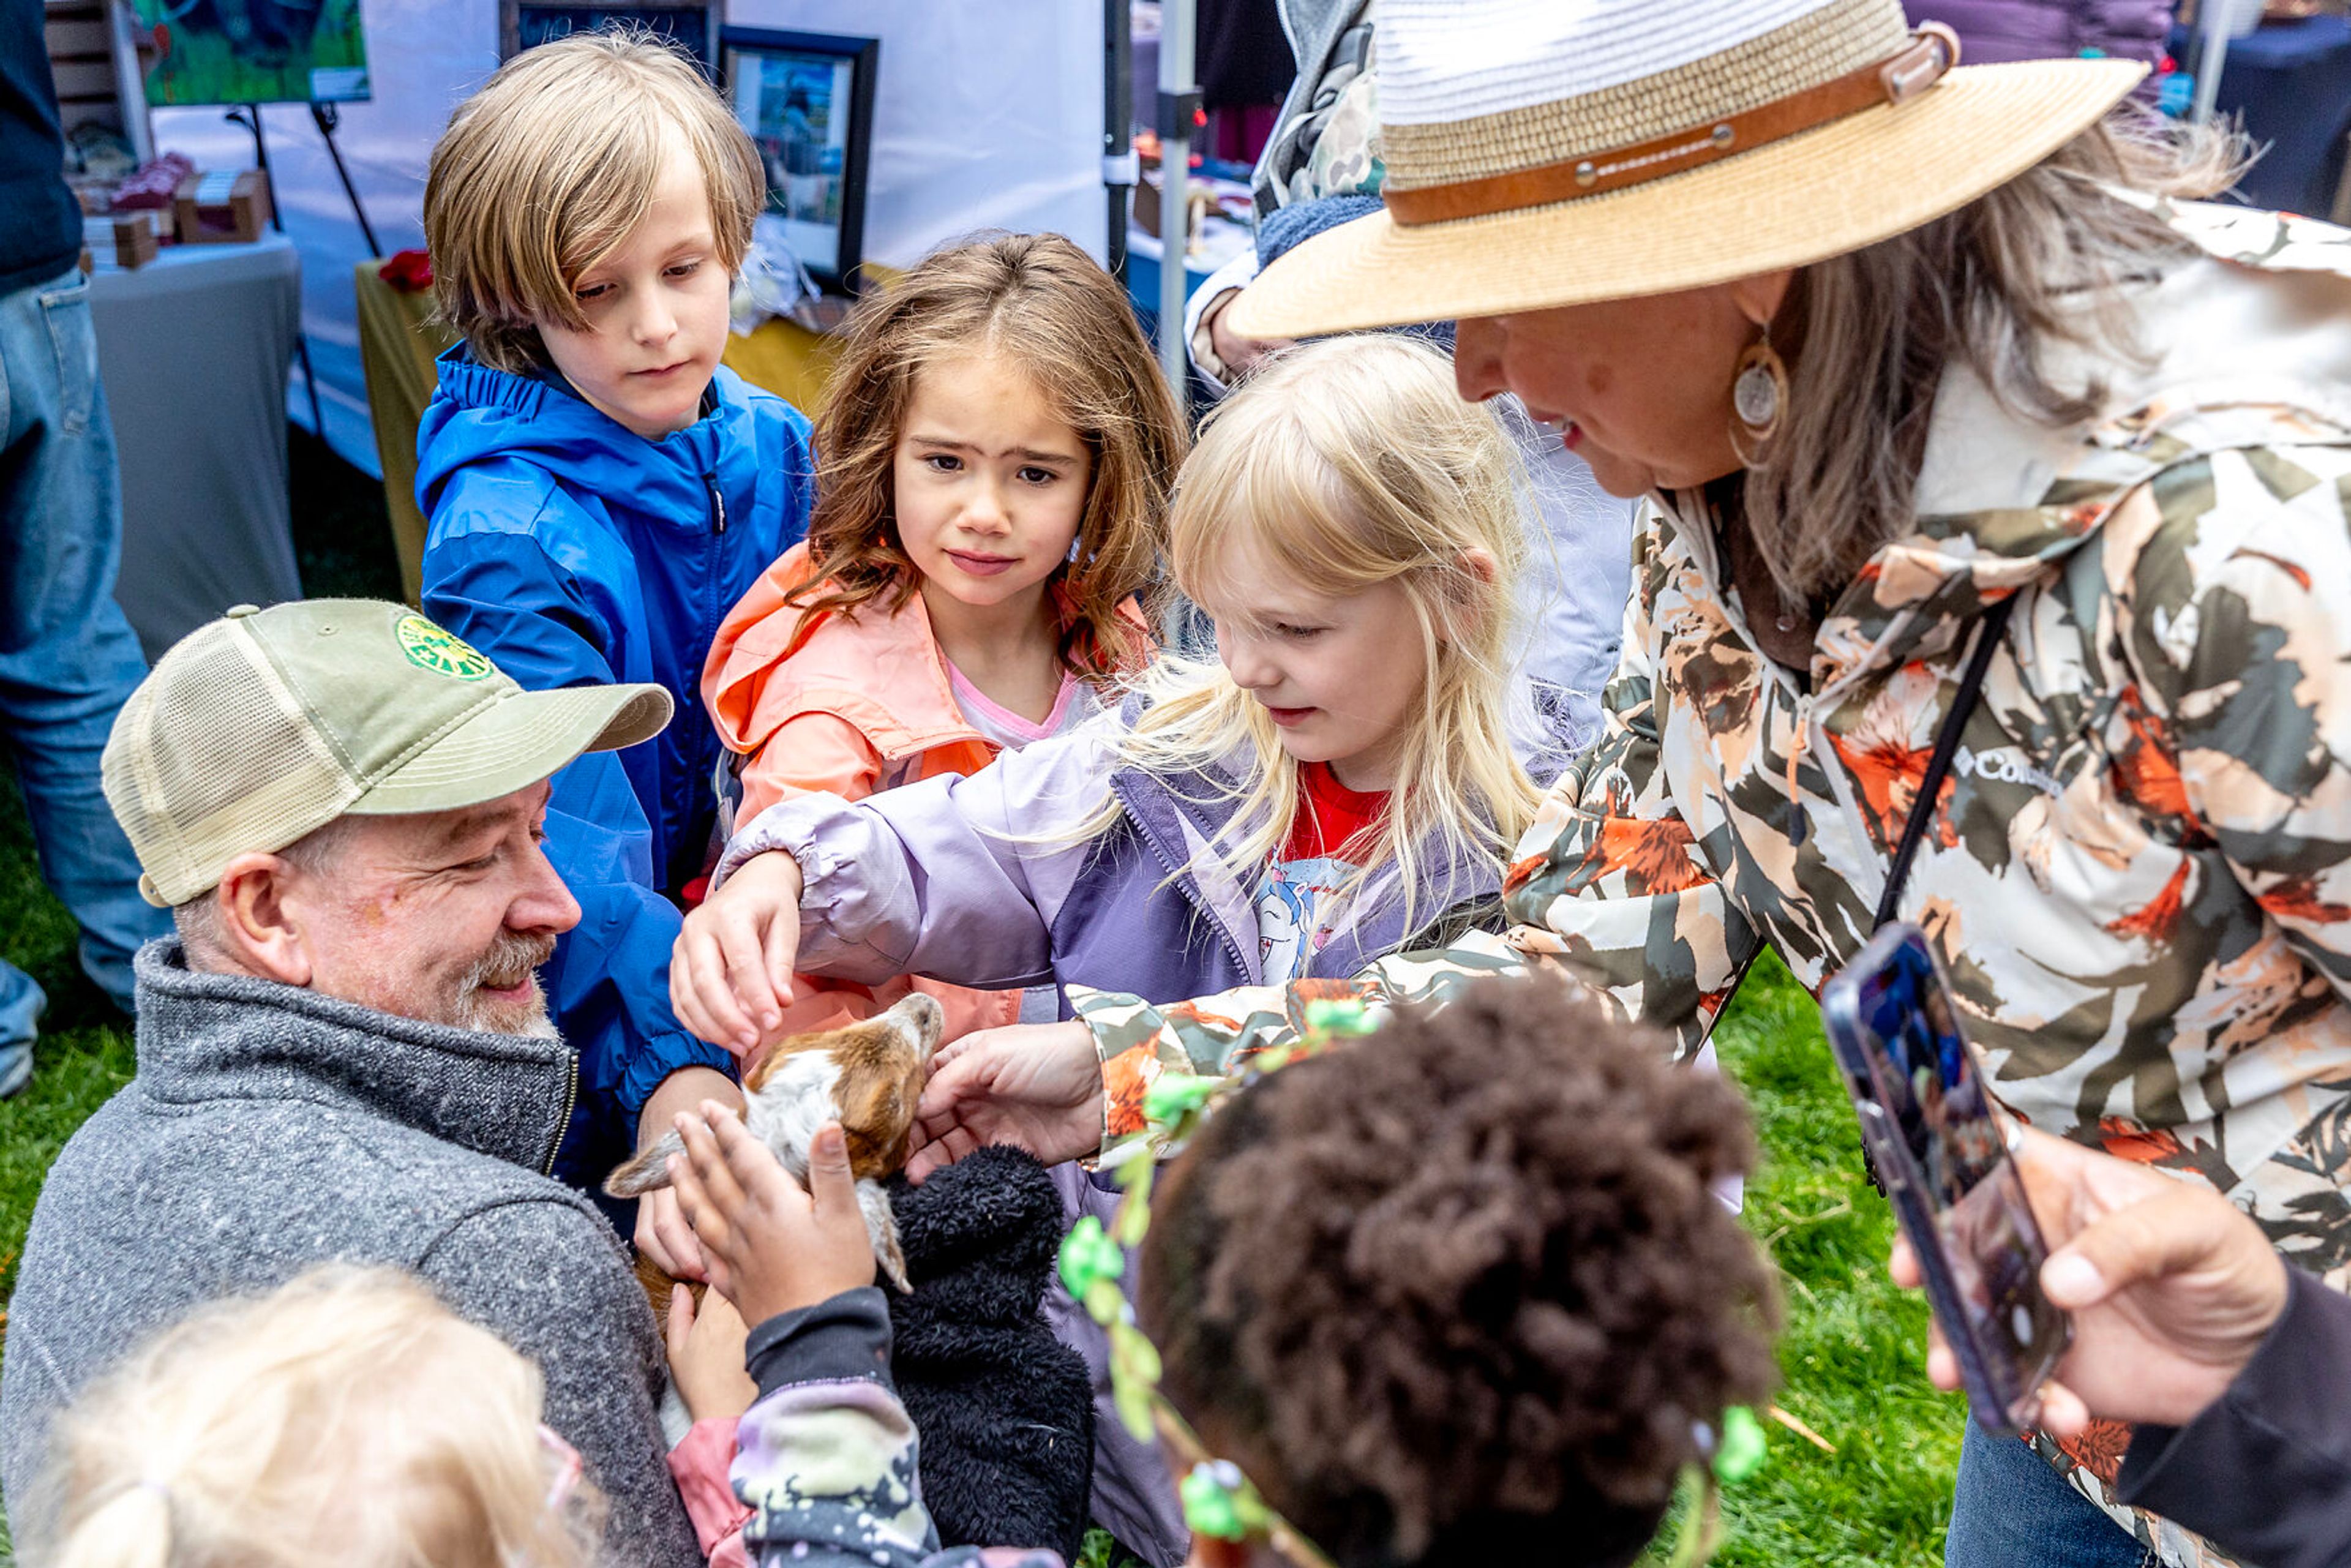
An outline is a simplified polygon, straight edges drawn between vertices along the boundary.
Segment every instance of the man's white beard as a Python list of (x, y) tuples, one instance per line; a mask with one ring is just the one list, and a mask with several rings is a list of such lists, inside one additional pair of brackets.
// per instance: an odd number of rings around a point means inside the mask
[[(552, 956), (554, 938), (530, 938), (504, 932), (492, 950), (468, 968), (459, 983), (456, 1026), (468, 1030), (547, 1040), (560, 1040), (559, 1032), (549, 1014), (545, 995), (534, 972)], [(507, 980), (519, 968), (530, 973), (531, 998), (528, 1004), (504, 1004), (489, 1001), (485, 994), (492, 980)]]
[(561, 1038), (559, 1030), (548, 1010), (544, 995), (543, 990), (537, 996), (528, 1019), (519, 1027), (506, 1025), (492, 1026), (489, 1031), (536, 1039), (556, 1040)]

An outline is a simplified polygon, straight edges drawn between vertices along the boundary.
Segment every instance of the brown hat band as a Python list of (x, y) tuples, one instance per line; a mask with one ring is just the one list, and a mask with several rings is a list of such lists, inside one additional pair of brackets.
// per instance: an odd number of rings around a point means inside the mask
[(1677, 173), (1824, 125), (1880, 104), (1901, 105), (1931, 86), (1959, 61), (1958, 36), (1938, 22), (1919, 26), (1906, 47), (1888, 59), (1704, 126), (1581, 158), (1473, 180), (1383, 193), (1392, 221), (1404, 225), (1439, 223), (1543, 205), (1601, 193)]

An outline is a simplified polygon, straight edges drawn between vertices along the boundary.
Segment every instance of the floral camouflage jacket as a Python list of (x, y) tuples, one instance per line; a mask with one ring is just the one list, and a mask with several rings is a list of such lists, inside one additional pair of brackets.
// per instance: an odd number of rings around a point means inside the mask
[[(1982, 609), (2005, 596), (2018, 601), (1899, 905), (1935, 939), (2003, 1102), (2032, 1124), (2205, 1180), (2251, 1211), (2290, 1258), (2343, 1290), (2351, 1281), (2351, 233), (2272, 214), (2164, 204), (2156, 209), (2204, 250), (2136, 296), (2144, 366), (2104, 369), (2115, 413), (2092, 430), (2048, 431), (2007, 413), (1970, 373), (1946, 373), (1919, 480), (1917, 531), (1881, 549), (1824, 619), (1806, 682), (1757, 652), (1706, 522), (1656, 509), (1635, 547), (1634, 591), (1606, 732), (1557, 786), (1509, 873), (1509, 944), (1390, 959), (1357, 979), (1290, 993), (1263, 988), (1161, 1009), (1113, 995), (1078, 998), (1103, 1051), (1112, 1140), (1136, 1131), (1140, 1093), (1163, 1065), (1211, 1071), (1288, 1032), (1307, 1001), (1335, 989), (1390, 1001), (1443, 996), (1468, 976), (1545, 956), (1694, 1049), (1765, 944), (1813, 991), (1859, 950)], [(2115, 1427), (2044, 1455), (2104, 1506), (2128, 1434)], [(2116, 1507), (2114, 1515), (2173, 1564), (2228, 1561), (2176, 1526)]]

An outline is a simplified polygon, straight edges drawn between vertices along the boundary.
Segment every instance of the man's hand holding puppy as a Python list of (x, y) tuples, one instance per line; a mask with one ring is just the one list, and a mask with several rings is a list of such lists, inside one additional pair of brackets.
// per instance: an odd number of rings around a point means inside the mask
[(683, 1211), (703, 1249), (712, 1286), (734, 1304), (747, 1324), (757, 1325), (779, 1314), (816, 1305), (844, 1291), (872, 1284), (875, 1275), (873, 1247), (859, 1206), (843, 1134), (836, 1123), (818, 1129), (810, 1145), (808, 1189), (803, 1191), (769, 1150), (751, 1137), (734, 1111), (706, 1100), (698, 1117), (681, 1113), (674, 1123), (687, 1153), (669, 1157), (668, 1167)]

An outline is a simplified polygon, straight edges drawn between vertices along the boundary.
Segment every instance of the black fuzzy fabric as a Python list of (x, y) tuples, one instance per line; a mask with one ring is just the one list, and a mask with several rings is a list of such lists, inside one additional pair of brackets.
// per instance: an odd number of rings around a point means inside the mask
[(919, 1187), (894, 1176), (889, 1186), (913, 1291), (889, 1294), (893, 1333), (893, 1376), (920, 1437), (920, 1475), (925, 1500), (944, 1545), (1047, 1547), (1074, 1563), (1088, 1521), (1093, 1448), (1092, 1385), (1081, 1356), (1056, 1340), (1040, 1312), (1062, 1233), (1061, 1202), (1042, 1165), (1021, 1150), (989, 1146), (935, 1173)]

